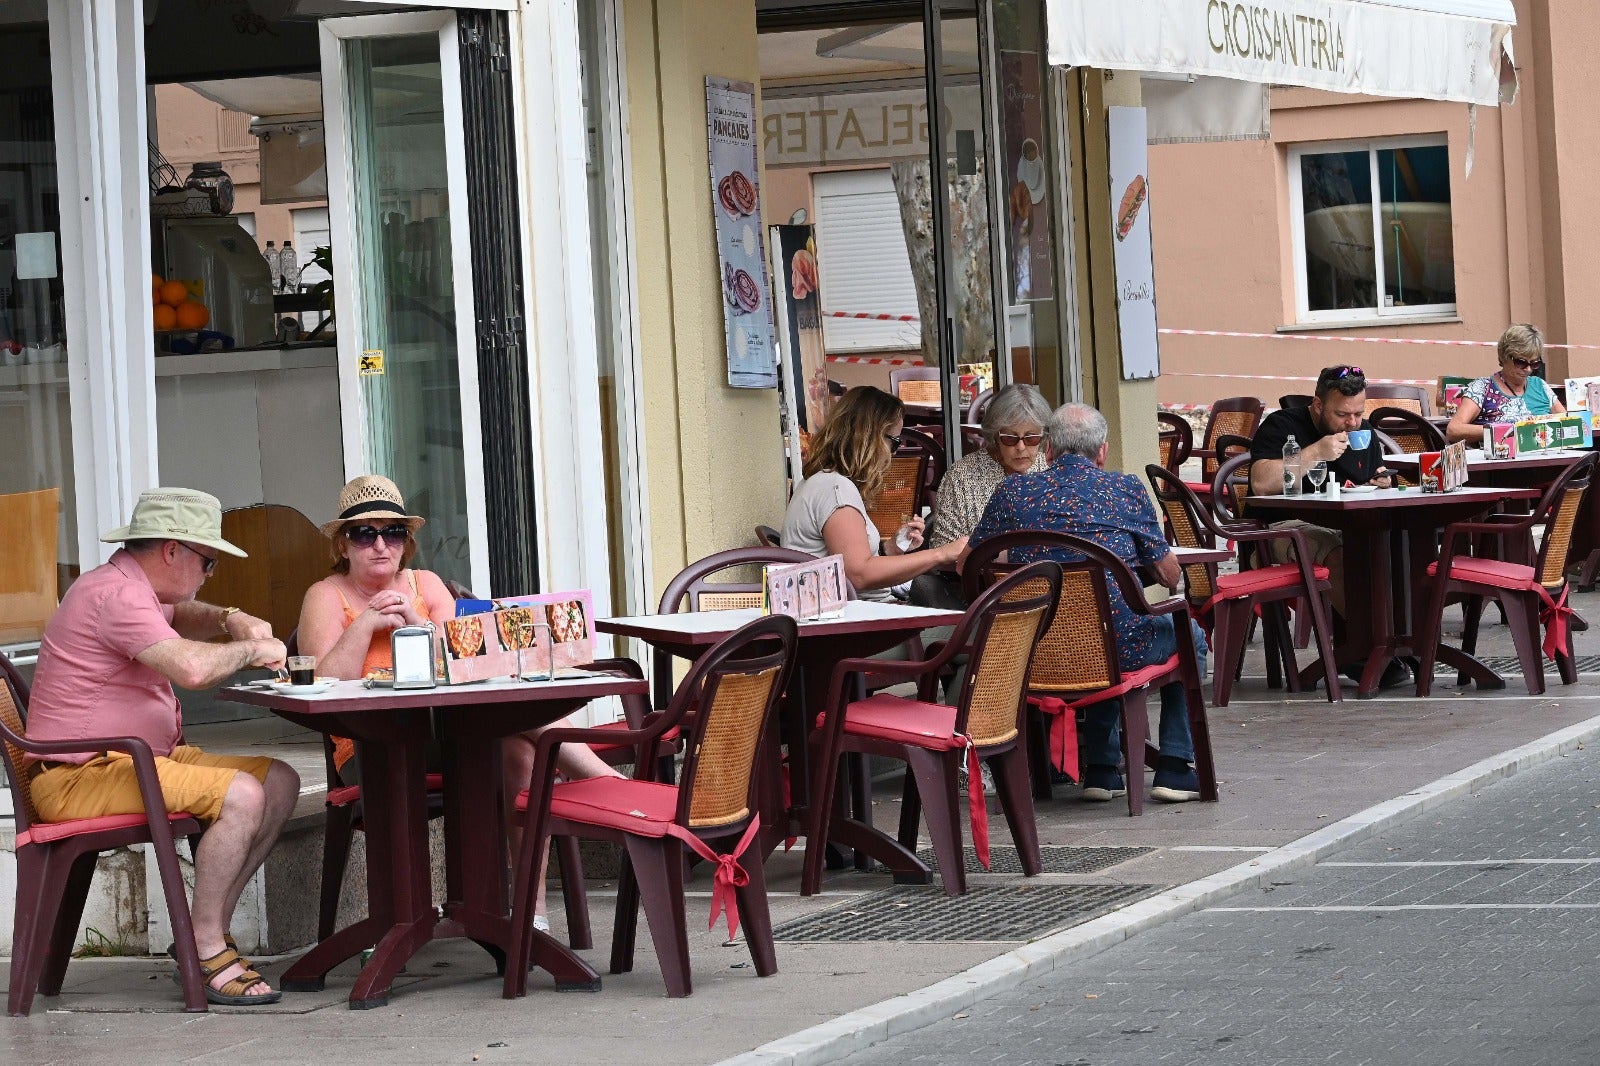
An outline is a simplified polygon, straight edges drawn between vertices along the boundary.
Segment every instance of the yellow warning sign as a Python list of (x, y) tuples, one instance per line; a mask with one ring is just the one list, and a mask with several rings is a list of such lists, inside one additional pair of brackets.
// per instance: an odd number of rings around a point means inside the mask
[(380, 376), (384, 374), (384, 351), (380, 349), (363, 350), (358, 363), (358, 376)]

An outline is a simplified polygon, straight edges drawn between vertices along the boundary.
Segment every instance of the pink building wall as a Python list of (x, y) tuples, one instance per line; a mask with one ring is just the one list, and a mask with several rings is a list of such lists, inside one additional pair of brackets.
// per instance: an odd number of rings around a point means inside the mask
[[(1159, 397), (1163, 403), (1204, 403), (1226, 395), (1257, 395), (1272, 405), (1281, 393), (1304, 392), (1320, 367), (1340, 363), (1360, 364), (1373, 379), (1432, 380), (1443, 374), (1483, 374), (1495, 366), (1492, 349), (1441, 345), (1344, 343), (1309, 337), (1369, 337), (1492, 342), (1510, 321), (1534, 321), (1552, 343), (1600, 344), (1600, 205), (1590, 191), (1600, 160), (1590, 68), (1600, 41), (1600, 6), (1584, 0), (1553, 0), (1535, 5), (1519, 0), (1514, 40), (1522, 91), (1511, 107), (1477, 109), (1475, 137), (1467, 105), (1357, 97), (1312, 90), (1273, 89), (1271, 140), (1152, 147), (1150, 171), (1159, 319), (1163, 328), (1235, 331), (1266, 335), (1263, 339), (1163, 335)], [(1458, 322), (1304, 327), (1295, 325), (1294, 251), (1289, 213), (1288, 149), (1297, 144), (1443, 133), (1449, 150)], [(1550, 352), (1550, 377), (1600, 373), (1600, 351)]]

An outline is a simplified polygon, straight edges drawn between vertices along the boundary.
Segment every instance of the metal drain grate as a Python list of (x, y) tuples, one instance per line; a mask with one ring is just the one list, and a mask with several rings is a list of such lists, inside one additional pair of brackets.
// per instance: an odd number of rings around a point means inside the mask
[(880, 941), (933, 942), (984, 941), (1025, 942), (1061, 928), (1081, 924), (1108, 911), (1162, 891), (1165, 885), (1128, 885), (972, 886), (964, 896), (949, 898), (939, 886), (898, 886), (864, 895), (834, 907), (785, 923), (774, 930), (775, 940), (793, 942), (857, 942)]
[[(1505, 657), (1482, 657), (1482, 661), (1497, 673), (1513, 677), (1520, 676), (1521, 667), (1518, 659), (1512, 655)], [(1578, 655), (1576, 659), (1577, 671), (1581, 674), (1600, 674), (1600, 655)], [(1436, 669), (1436, 678), (1454, 675), (1452, 671), (1447, 671), (1441, 667)], [(1546, 660), (1547, 667), (1553, 675), (1553, 664)]]
[[(1051, 874), (1079, 874), (1096, 872), (1154, 851), (1154, 847), (1101, 847), (1045, 845), (1040, 847), (1043, 872)], [(1010, 845), (991, 845), (991, 873), (1018, 874), (1023, 873), (1017, 848)], [(985, 873), (976, 858), (975, 849), (969, 845), (964, 848), (966, 872), (971, 873)], [(931, 847), (923, 847), (918, 850), (918, 857), (936, 870), (938, 865)]]

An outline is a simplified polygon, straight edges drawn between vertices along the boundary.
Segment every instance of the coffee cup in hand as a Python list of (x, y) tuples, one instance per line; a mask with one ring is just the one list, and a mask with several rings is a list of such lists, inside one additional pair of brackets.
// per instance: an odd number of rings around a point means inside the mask
[(1362, 452), (1370, 446), (1373, 432), (1369, 429), (1355, 429), (1347, 432), (1347, 441), (1350, 448)]

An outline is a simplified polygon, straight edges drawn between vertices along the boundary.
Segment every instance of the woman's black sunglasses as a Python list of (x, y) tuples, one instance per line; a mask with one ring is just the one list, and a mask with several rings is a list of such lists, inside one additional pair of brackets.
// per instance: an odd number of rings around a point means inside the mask
[(409, 539), (409, 529), (403, 525), (394, 525), (380, 528), (369, 525), (359, 525), (346, 528), (344, 536), (354, 545), (360, 548), (370, 548), (380, 536), (392, 547), (402, 547)]

